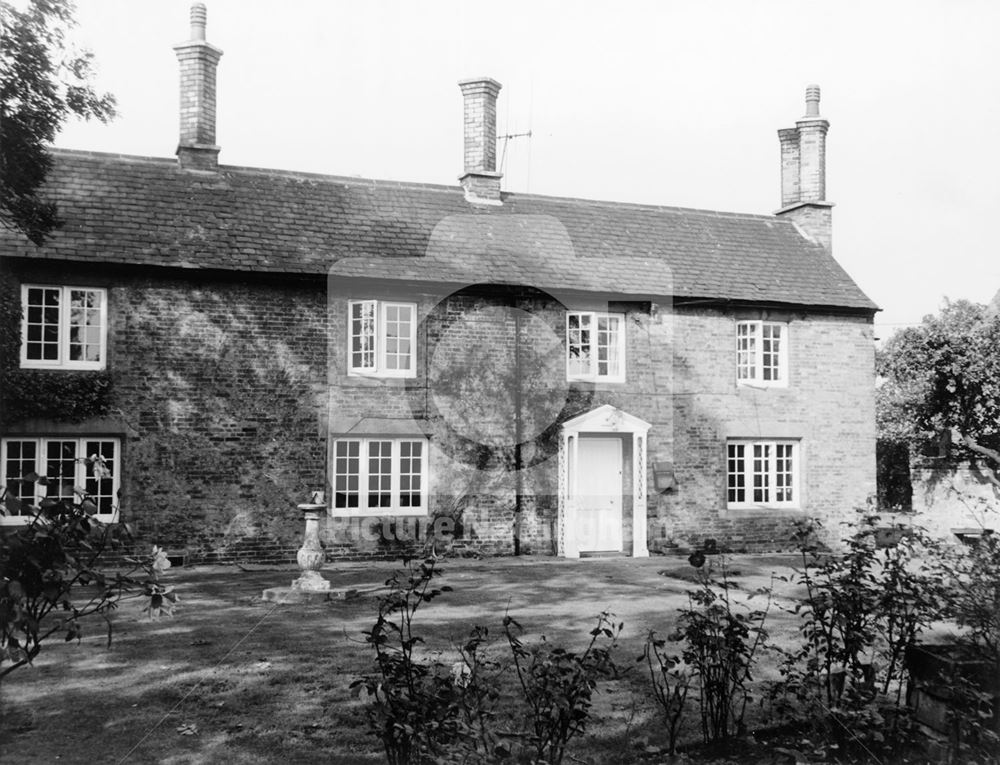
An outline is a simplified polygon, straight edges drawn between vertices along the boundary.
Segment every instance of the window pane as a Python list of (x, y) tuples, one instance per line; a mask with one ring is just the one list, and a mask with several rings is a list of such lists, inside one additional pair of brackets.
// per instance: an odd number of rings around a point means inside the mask
[(412, 369), (411, 336), (413, 328), (413, 306), (391, 304), (387, 304), (385, 311), (385, 322), (384, 333), (386, 370), (408, 370)]
[(369, 441), (368, 446), (368, 460), (369, 464), (367, 505), (368, 509), (387, 508), (392, 506), (392, 497), (391, 486), (392, 474), (391, 465), (392, 441)]
[(416, 441), (401, 441), (400, 446), (400, 507), (419, 508), (423, 506), (421, 481), (422, 467), (422, 442)]
[(72, 500), (74, 496), (74, 488), (77, 484), (77, 440), (50, 440), (45, 442), (46, 460), (45, 476), (49, 479), (46, 489), (46, 497)]
[(3, 484), (12, 495), (24, 502), (34, 504), (38, 485), (36, 483), (16, 480), (30, 473), (37, 471), (37, 442), (33, 440), (11, 440), (6, 442), (6, 457), (3, 467)]
[(754, 334), (755, 324), (750, 322), (742, 322), (737, 325), (737, 364), (738, 380), (750, 380), (755, 378), (755, 370), (754, 366), (756, 347), (756, 339)]
[(761, 367), (764, 381), (776, 381), (780, 379), (780, 363), (779, 365), (781, 338), (781, 326), (774, 324), (765, 324), (762, 328), (762, 358)]
[(597, 323), (597, 331), (598, 366), (597, 373), (599, 377), (616, 377), (622, 374), (621, 358), (623, 324), (620, 316), (598, 316)]
[(358, 508), (360, 496), (358, 491), (359, 481), (359, 453), (360, 441), (336, 441), (334, 449), (335, 454), (334, 467), (334, 489), (335, 495), (334, 504), (335, 508)]
[(738, 503), (745, 502), (746, 497), (745, 478), (745, 444), (729, 444), (727, 450), (728, 454), (727, 465), (727, 501), (731, 503)]
[(100, 340), (102, 333), (100, 316), (101, 292), (97, 290), (70, 290), (69, 359), (74, 360), (100, 362)]
[(592, 362), (592, 315), (584, 313), (569, 313), (568, 318), (567, 343), (568, 361), (568, 375), (573, 377), (582, 376), (589, 376), (595, 373)]
[(793, 446), (789, 444), (777, 444), (775, 448), (775, 502), (794, 502), (793, 491)]
[(764, 503), (770, 501), (770, 489), (769, 485), (770, 471), (769, 465), (770, 459), (770, 444), (753, 444), (753, 502)]
[(87, 493), (98, 506), (100, 513), (105, 514), (113, 513), (117, 504), (114, 485), (117, 472), (116, 442), (109, 440), (85, 440), (84, 445), (84, 454), (85, 460), (82, 466), (84, 480), (80, 482), (84, 487)]
[(350, 337), (351, 359), (351, 369), (375, 370), (376, 366), (375, 360), (376, 350), (376, 320), (375, 315), (376, 305), (375, 300), (351, 303)]
[(32, 287), (27, 290), (27, 308), (25, 324), (25, 350), (27, 359), (37, 361), (58, 361), (59, 357), (58, 349), (60, 305), (61, 290), (57, 288), (48, 288)]

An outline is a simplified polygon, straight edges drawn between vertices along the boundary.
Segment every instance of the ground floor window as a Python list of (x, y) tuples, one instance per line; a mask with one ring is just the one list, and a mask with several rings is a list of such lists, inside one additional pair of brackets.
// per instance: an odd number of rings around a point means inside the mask
[(427, 440), (420, 438), (390, 438), (371, 437), (336, 440), (333, 449), (333, 472), (334, 508), (346, 514), (425, 514), (427, 506)]
[(770, 507), (793, 508), (799, 505), (799, 485), (800, 463), (798, 442), (793, 440), (783, 441), (734, 440), (727, 443), (727, 507)]
[[(118, 439), (91, 437), (53, 437), (47, 438), (18, 437), (3, 439), (0, 443), (0, 480), (9, 494), (27, 504), (36, 505), (46, 498), (88, 500), (97, 507), (96, 517), (103, 521), (115, 521), (120, 474), (120, 445)], [(0, 520), (7, 523), (27, 522), (31, 515), (30, 510), (9, 504)]]

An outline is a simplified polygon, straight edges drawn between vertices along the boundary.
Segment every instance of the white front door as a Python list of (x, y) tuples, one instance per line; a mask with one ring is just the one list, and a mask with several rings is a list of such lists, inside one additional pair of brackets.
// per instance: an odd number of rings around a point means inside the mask
[(578, 497), (577, 532), (578, 550), (582, 552), (622, 551), (622, 441), (615, 437), (581, 437), (578, 446), (578, 458), (576, 482)]

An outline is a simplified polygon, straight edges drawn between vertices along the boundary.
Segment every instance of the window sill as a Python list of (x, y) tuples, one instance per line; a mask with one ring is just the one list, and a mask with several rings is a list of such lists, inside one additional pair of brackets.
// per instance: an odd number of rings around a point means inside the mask
[(399, 374), (380, 372), (365, 372), (354, 370), (349, 370), (347, 376), (351, 378), (360, 379), (387, 380), (400, 380), (415, 379), (417, 375), (415, 371), (403, 374)]
[(377, 510), (361, 510), (346, 508), (340, 508), (332, 507), (328, 509), (328, 516), (337, 518), (379, 519), (385, 517), (399, 518), (403, 517), (424, 518), (428, 517), (430, 513), (425, 509), (406, 508), (396, 509), (385, 508)]
[(789, 389), (788, 381), (768, 382), (763, 382), (752, 380), (737, 380), (736, 383), (737, 388), (744, 389)]
[(734, 518), (750, 518), (776, 514), (805, 516), (805, 510), (799, 505), (790, 506), (768, 505), (743, 505), (739, 506), (727, 506), (724, 512), (727, 517)]
[(387, 377), (367, 375), (348, 374), (340, 379), (339, 385), (345, 387), (368, 388), (397, 388), (402, 389), (408, 386), (412, 386), (418, 379), (415, 375), (410, 377)]
[(618, 385), (624, 384), (627, 380), (623, 377), (605, 377), (601, 378), (583, 377), (567, 377), (566, 380), (568, 383), (583, 384), (594, 386), (607, 384)]
[[(22, 516), (0, 516), (0, 527), (7, 527), (11, 528), (24, 527), (30, 524), (36, 516)], [(101, 523), (108, 524), (117, 523), (117, 515), (96, 514), (90, 517), (90, 518)]]
[(107, 364), (34, 364), (21, 361), (19, 368), (25, 370), (67, 371), (71, 372), (80, 371), (103, 371), (107, 369)]

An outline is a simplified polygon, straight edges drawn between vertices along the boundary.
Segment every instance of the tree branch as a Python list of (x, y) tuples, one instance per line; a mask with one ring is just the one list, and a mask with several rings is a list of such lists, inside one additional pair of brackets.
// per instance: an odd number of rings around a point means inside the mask
[[(953, 442), (961, 444), (973, 452), (985, 457), (990, 460), (998, 467), (1000, 467), (1000, 452), (990, 448), (981, 445), (972, 437), (961, 433), (957, 428), (951, 428), (951, 434)], [(990, 483), (1000, 488), (1000, 478), (998, 478), (994, 469), (988, 466), (982, 466), (983, 471)]]

